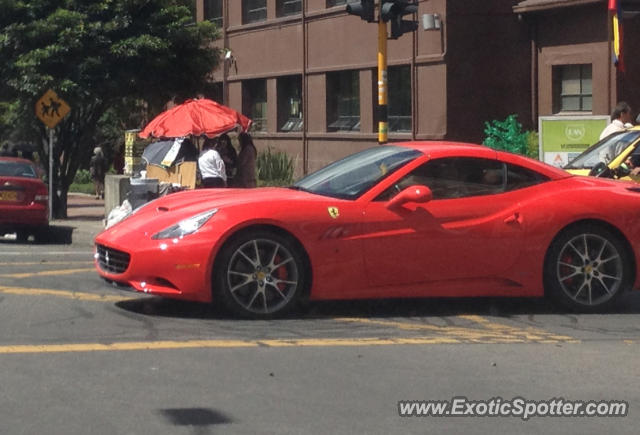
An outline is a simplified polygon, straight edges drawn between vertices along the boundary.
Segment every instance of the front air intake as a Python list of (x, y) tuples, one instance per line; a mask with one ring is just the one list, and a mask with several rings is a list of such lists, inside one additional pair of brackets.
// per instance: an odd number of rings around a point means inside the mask
[(117, 250), (98, 244), (96, 246), (98, 256), (97, 260), (100, 267), (103, 271), (114, 274), (120, 274), (125, 272), (128, 267), (130, 260), (130, 254)]

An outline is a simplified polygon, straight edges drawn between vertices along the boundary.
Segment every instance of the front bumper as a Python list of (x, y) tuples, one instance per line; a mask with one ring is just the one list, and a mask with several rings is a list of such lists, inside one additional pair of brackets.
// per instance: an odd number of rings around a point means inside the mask
[(205, 243), (195, 238), (186, 237), (182, 239), (164, 240), (147, 240), (143, 247), (141, 243), (132, 243), (128, 246), (113, 243), (98, 236), (95, 247), (95, 266), (100, 276), (109, 281), (130, 286), (137, 291), (161, 296), (194, 301), (208, 302), (212, 301), (211, 286), (212, 244)]

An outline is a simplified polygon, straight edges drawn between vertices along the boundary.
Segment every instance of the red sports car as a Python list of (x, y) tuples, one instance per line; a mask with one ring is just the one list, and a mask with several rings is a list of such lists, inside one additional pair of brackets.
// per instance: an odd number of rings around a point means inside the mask
[(129, 218), (99, 234), (96, 239), (96, 266), (100, 276), (144, 292), (168, 297), (219, 303), (242, 315), (260, 318), (282, 314), (302, 300), (377, 298), (507, 296), (514, 297), (539, 297), (546, 294), (574, 309), (594, 311), (612, 304), (623, 292), (639, 286), (640, 246), (640, 189), (637, 184), (573, 175), (538, 161), (476, 145), (444, 142), (420, 142), (370, 148), (334, 163), (286, 188), (234, 189), (203, 189), (167, 195), (142, 207)]
[(16, 232), (18, 241), (26, 241), (30, 233), (38, 237), (44, 233), (48, 225), (48, 193), (46, 184), (39, 177), (39, 172), (34, 163), (26, 159), (10, 157), (0, 157), (0, 235)]

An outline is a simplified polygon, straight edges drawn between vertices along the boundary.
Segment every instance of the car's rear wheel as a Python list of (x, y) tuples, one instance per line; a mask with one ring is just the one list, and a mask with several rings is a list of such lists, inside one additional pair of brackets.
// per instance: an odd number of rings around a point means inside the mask
[(20, 230), (16, 231), (16, 238), (17, 242), (21, 243), (25, 243), (28, 242), (29, 234), (29, 232), (25, 230)]
[(245, 317), (258, 318), (269, 318), (281, 315), (292, 310), (304, 295), (306, 288), (306, 275), (302, 254), (296, 244), (290, 239), (269, 231), (258, 230), (241, 234), (223, 247), (216, 265), (215, 278), (216, 294), (229, 309)]
[(545, 266), (545, 291), (557, 301), (571, 309), (579, 311), (599, 311), (611, 306), (620, 295), (632, 285), (632, 261), (624, 243), (617, 235), (603, 227), (592, 225), (580, 225), (564, 232), (554, 240), (549, 250)]

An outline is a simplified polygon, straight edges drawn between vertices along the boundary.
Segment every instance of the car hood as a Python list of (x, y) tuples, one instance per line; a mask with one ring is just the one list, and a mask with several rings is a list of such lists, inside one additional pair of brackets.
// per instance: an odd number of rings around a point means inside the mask
[(225, 189), (198, 189), (170, 194), (159, 198), (144, 205), (135, 211), (132, 215), (101, 233), (98, 237), (120, 238), (133, 232), (145, 233), (149, 236), (182, 220), (213, 209), (224, 211), (237, 207), (255, 207), (267, 203), (272, 205), (277, 202), (306, 201), (327, 201), (326, 197), (292, 189), (284, 188)]
[(176, 213), (185, 212), (186, 216), (190, 216), (199, 212), (212, 209), (246, 204), (260, 204), (266, 202), (276, 201), (307, 200), (311, 197), (323, 198), (320, 196), (292, 189), (284, 188), (231, 189), (222, 188), (220, 189), (202, 189), (180, 192), (162, 197), (150, 203), (144, 209), (159, 209), (163, 212)]

